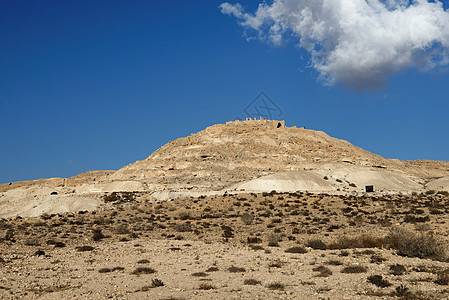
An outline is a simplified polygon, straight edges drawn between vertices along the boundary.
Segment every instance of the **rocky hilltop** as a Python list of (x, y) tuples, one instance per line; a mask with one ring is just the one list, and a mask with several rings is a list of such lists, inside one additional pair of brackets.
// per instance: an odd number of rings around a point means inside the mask
[(0, 185), (0, 216), (29, 215), (38, 215), (44, 212), (52, 212), (76, 210), (83, 208), (92, 209), (102, 205), (102, 198), (106, 193), (117, 192), (139, 192), (147, 197), (157, 200), (162, 200), (227, 192), (231, 193), (255, 191), (290, 191), (305, 190), (313, 192), (340, 193), (363, 193), (366, 185), (374, 185), (376, 192), (391, 193), (402, 193), (421, 192), (430, 189), (449, 190), (449, 162), (425, 161), (402, 161), (394, 159), (387, 159), (357, 147), (346, 141), (331, 137), (324, 132), (285, 126), (284, 121), (262, 120), (233, 121), (212, 126), (192, 135), (169, 142), (153, 153), (147, 158), (124, 167), (116, 171), (91, 171), (66, 179), (60, 178), (44, 179)]
[(322, 131), (309, 130), (304, 128), (286, 127), (284, 121), (264, 120), (248, 120), (246, 121), (236, 121), (215, 125), (197, 133), (168, 143), (152, 154), (146, 160), (139, 161), (124, 167), (112, 175), (113, 180), (137, 180), (144, 183), (151, 189), (164, 189), (176, 187), (194, 189), (222, 189), (236, 183), (275, 173), (316, 169), (328, 169), (351, 166), (376, 170), (386, 169), (412, 176), (427, 178), (440, 177), (449, 175), (449, 163), (445, 162), (417, 161), (416, 162), (387, 159), (357, 147), (346, 141), (331, 137)]

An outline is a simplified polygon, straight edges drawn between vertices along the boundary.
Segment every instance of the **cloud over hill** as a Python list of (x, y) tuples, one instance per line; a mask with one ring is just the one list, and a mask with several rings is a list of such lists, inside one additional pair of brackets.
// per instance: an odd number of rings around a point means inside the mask
[(253, 30), (259, 39), (269, 41), (275, 45), (281, 45), (292, 37), (298, 41), (299, 46), (307, 51), (311, 57), (310, 65), (319, 73), (319, 78), (327, 85), (332, 85), (338, 82), (350, 88), (360, 90), (370, 90), (384, 88), (389, 77), (411, 68), (426, 71), (449, 63), (449, 13), (439, 1), (416, 0), (412, 1), (404, 0), (313, 0), (274, 0), (272, 4), (261, 3), (255, 13), (247, 13), (241, 4), (224, 3), (220, 6), (222, 13), (237, 17), (249, 36)]

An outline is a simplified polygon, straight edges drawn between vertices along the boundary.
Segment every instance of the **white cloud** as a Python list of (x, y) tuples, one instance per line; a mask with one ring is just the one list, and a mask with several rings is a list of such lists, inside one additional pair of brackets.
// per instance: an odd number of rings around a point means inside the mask
[(239, 19), (242, 26), (255, 31), (260, 39), (267, 39), (276, 45), (280, 45), (288, 37), (294, 36), (298, 38), (298, 44), (310, 53), (312, 66), (318, 71), (322, 80), (329, 85), (338, 82), (355, 89), (378, 89), (384, 87), (389, 77), (410, 68), (416, 68), (424, 71), (449, 63), (448, 55), (449, 45), (449, 14), (440, 1), (412, 0), (275, 0), (272, 4), (261, 3), (254, 14), (247, 13), (240, 4), (224, 3), (220, 5), (222, 13), (234, 16)]

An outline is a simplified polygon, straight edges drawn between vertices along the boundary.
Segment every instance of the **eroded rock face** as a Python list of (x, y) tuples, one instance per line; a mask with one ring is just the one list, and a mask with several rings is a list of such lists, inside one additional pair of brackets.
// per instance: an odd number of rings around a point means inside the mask
[[(278, 189), (287, 191), (306, 190), (317, 192), (363, 192), (363, 185), (373, 185), (377, 191), (382, 190), (389, 192), (405, 192), (420, 191), (428, 186), (433, 186), (430, 181), (449, 175), (449, 162), (423, 161), (403, 161), (384, 158), (355, 146), (346, 141), (331, 137), (324, 132), (292, 127), (286, 127), (283, 121), (265, 120), (232, 121), (209, 127), (202, 131), (167, 143), (144, 160), (135, 162), (116, 171), (91, 171), (66, 179), (61, 178), (45, 179), (0, 185), (0, 217), (8, 210), (11, 216), (11, 205), (16, 207), (19, 202), (30, 211), (29, 203), (33, 203), (31, 208), (44, 207), (53, 212), (58, 204), (65, 211), (71, 207), (79, 208), (81, 203), (88, 203), (90, 209), (98, 208), (98, 199), (107, 192), (132, 191), (146, 192), (157, 199), (163, 200), (186, 196), (195, 196), (218, 193), (228, 191), (250, 190), (255, 187), (259, 191)], [(435, 185), (443, 190), (447, 188), (448, 183), (444, 180)], [(54, 190), (59, 195), (48, 195)], [(21, 214), (19, 209), (14, 210), (14, 214)], [(71, 198), (77, 205), (70, 205)]]
[(252, 120), (248, 121), (238, 121), (215, 125), (188, 137), (178, 139), (167, 144), (155, 152), (146, 159), (124, 167), (111, 176), (117, 180), (133, 179), (144, 182), (150, 187), (159, 190), (216, 190), (224, 189), (236, 184), (272, 174), (310, 170), (323, 170), (346, 169), (349, 173), (382, 171), (397, 172), (406, 176), (421, 178), (448, 176), (449, 163), (425, 161), (414, 162), (386, 159), (355, 146), (346, 141), (331, 137), (323, 132), (293, 127), (285, 127), (284, 122), (268, 120)]

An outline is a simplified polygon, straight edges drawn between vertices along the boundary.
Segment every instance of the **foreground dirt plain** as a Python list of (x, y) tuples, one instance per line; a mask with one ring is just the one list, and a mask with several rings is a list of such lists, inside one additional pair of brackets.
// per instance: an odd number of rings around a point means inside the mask
[(0, 224), (0, 298), (5, 299), (201, 299), (449, 299), (449, 265), (446, 252), (449, 244), (449, 198), (447, 192), (431, 192), (406, 196), (384, 196), (369, 194), (357, 197), (302, 193), (273, 193), (231, 195), (227, 194), (154, 203), (145, 192), (108, 193), (103, 197), (107, 205), (99, 211), (84, 211), (28, 218), (1, 219)]

